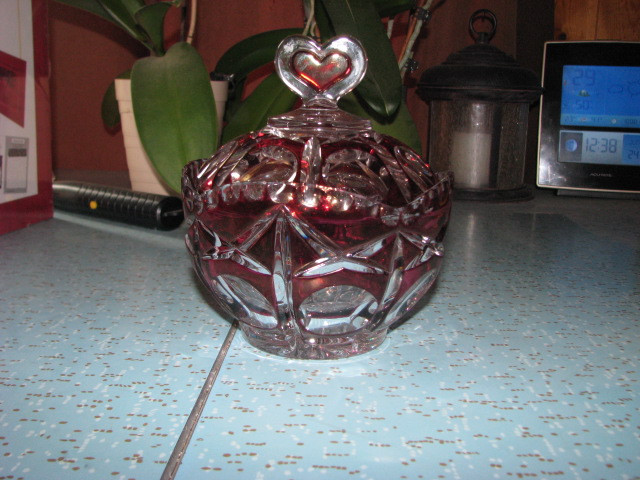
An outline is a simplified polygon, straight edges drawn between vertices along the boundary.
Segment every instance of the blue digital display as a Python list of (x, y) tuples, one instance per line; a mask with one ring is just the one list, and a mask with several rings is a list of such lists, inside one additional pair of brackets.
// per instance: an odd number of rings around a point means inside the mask
[(613, 66), (571, 65), (563, 66), (560, 124), (565, 125), (595, 127), (607, 127), (619, 129), (640, 129), (640, 67)]
[(640, 166), (640, 134), (607, 131), (575, 130), (560, 130), (560, 138), (558, 156), (559, 162), (567, 162), (588, 164)]

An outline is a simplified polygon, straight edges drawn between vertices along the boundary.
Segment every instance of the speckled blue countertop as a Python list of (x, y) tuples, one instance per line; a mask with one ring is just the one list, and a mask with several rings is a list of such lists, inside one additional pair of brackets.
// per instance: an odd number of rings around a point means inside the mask
[[(447, 238), (445, 263), (438, 284), (414, 314), (392, 332), (380, 349), (359, 357), (335, 361), (286, 360), (258, 352), (236, 333), (177, 474), (176, 479), (483, 479), (487, 478), (640, 479), (640, 209), (637, 201), (558, 197), (539, 191), (534, 201), (510, 204), (456, 202)], [(0, 237), (0, 479), (159, 479), (231, 324), (214, 310), (191, 269), (182, 238), (184, 231), (160, 232), (59, 212), (54, 219)]]

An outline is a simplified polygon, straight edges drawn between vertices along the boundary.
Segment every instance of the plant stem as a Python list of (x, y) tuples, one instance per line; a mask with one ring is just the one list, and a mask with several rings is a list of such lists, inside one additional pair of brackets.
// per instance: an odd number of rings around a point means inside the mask
[(387, 28), (387, 35), (390, 39), (391, 38), (393, 31), (394, 22), (395, 18), (394, 19), (393, 17), (388, 19)]
[[(406, 36), (405, 43), (402, 49), (399, 64), (402, 78), (405, 74), (407, 69), (408, 60), (412, 57), (414, 45), (417, 38), (421, 31), (424, 21), (424, 20), (414, 15), (411, 20), (410, 26)], [(421, 8), (428, 11), (434, 0), (421, 0), (418, 2), (417, 9)]]
[(196, 26), (197, 12), (197, 0), (191, 0), (190, 11), (189, 25), (188, 32), (186, 38), (186, 43), (192, 44), (195, 30)]
[(302, 35), (308, 35), (315, 27), (315, 0), (310, 0), (309, 4), (308, 15), (305, 26), (303, 30)]

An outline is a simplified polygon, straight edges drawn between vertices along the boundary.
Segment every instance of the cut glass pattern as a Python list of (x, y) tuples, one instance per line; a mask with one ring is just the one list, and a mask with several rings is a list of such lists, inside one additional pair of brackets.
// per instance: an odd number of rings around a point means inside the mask
[(186, 241), (199, 277), (230, 314), (239, 320), (248, 342), (261, 349), (285, 357), (326, 359), (346, 357), (370, 351), (383, 341), (390, 326), (402, 318), (431, 287), (440, 269), (443, 253), (442, 242), (450, 214), (450, 177), (446, 174), (435, 174), (415, 152), (394, 139), (374, 132), (367, 121), (338, 110), (335, 102), (361, 79), (367, 63), (361, 48), (355, 41), (341, 37), (322, 47), (306, 37), (292, 37), (282, 43), (276, 64), (285, 83), (303, 96), (303, 106), (296, 111), (271, 119), (265, 128), (227, 143), (210, 159), (194, 161), (185, 168), (183, 178), (184, 206), (190, 225)]

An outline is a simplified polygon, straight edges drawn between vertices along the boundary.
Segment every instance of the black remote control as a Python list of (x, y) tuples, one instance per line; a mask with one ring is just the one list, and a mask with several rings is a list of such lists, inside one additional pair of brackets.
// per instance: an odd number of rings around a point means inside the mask
[(53, 182), (54, 206), (59, 209), (123, 222), (140, 226), (162, 230), (169, 230), (177, 228), (182, 222), (184, 218), (181, 198), (173, 196), (166, 196), (80, 182), (62, 181)]

